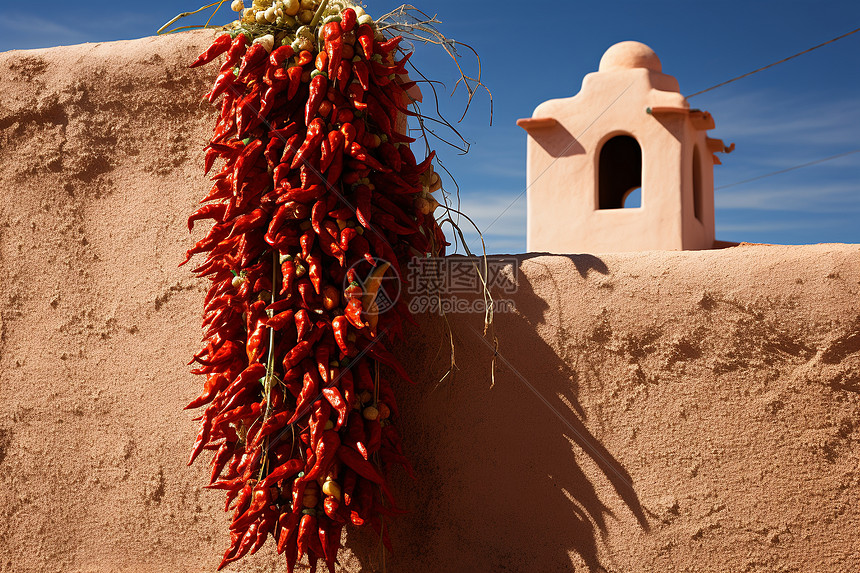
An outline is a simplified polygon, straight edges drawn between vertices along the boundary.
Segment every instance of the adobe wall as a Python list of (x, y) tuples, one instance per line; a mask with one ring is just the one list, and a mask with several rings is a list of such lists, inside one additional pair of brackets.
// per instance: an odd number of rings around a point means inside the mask
[[(396, 473), (394, 489), (410, 512), (392, 526), (397, 553), (383, 565), (388, 572), (576, 571), (857, 571), (860, 565), (860, 245), (818, 245), (801, 247), (743, 246), (718, 251), (517, 257), (519, 289), (511, 296), (517, 311), (495, 316), (499, 353), (491, 383), (491, 349), (480, 336), (482, 316), (449, 316), (458, 370), (442, 383), (450, 348), (444, 320), (424, 315), (409, 344), (397, 349), (419, 384), (401, 390), (403, 438), (420, 478), (416, 483)], [(0, 54), (0, 538), (0, 572), (213, 572), (228, 541), (221, 494), (200, 489), (207, 479), (207, 464), (184, 465), (197, 428), (183, 407), (200, 389), (186, 364), (199, 339), (203, 284), (177, 265), (206, 224), (189, 236), (184, 220), (207, 188), (201, 156), (214, 111), (199, 100), (214, 71), (186, 69), (210, 36), (204, 32), (170, 37)], [(361, 533), (348, 539), (343, 571), (383, 571), (374, 536)], [(269, 545), (229, 571), (284, 571)]]

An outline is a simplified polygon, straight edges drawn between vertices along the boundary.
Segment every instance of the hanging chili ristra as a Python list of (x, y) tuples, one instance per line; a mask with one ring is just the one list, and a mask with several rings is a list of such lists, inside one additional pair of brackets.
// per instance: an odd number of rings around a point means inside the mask
[(191, 462), (206, 449), (214, 451), (208, 488), (226, 492), (225, 510), (232, 511), (229, 546), (221, 558), (220, 568), (260, 549), (269, 536), (276, 537), (290, 573), (303, 555), (312, 568), (322, 558), (333, 572), (343, 526), (371, 524), (390, 545), (380, 520), (396, 512), (386, 475), (393, 464), (412, 470), (401, 448), (393, 390), (388, 378), (377, 375), (381, 363), (405, 381), (408, 375), (387, 348), (384, 333), (401, 331), (398, 312), (379, 314), (376, 296), (384, 275), (394, 278), (415, 248), (423, 255), (444, 254), (445, 242), (437, 223), (417, 206), (427, 204), (428, 190), (419, 179), (432, 170), (430, 158), (417, 165), (399, 120), (411, 101), (405, 92), (414, 86), (404, 75), (407, 58), (399, 37), (384, 38), (366, 14), (346, 0), (301, 2), (309, 13), (288, 13), (287, 3), (250, 9), (191, 64), (195, 67), (224, 58), (207, 100), (223, 99), (213, 137), (205, 149), (204, 168), (207, 173), (219, 163), (210, 192), (188, 219), (189, 230), (199, 221), (213, 220), (213, 227), (187, 252), (187, 258), (205, 252), (207, 259), (194, 271), (212, 282), (204, 300), (204, 348), (194, 356), (195, 371), (206, 376), (203, 392), (187, 406), (205, 408), (191, 454)]

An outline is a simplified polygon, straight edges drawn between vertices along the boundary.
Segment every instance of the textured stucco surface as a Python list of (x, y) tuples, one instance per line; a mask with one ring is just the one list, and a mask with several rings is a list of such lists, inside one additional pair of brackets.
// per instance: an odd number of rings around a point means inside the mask
[[(517, 257), (518, 290), (510, 297), (518, 311), (497, 314), (494, 333), (499, 342), (494, 385), (490, 376), (492, 351), (481, 336), (482, 316), (449, 316), (458, 370), (439, 384), (451, 357), (445, 321), (424, 315), (409, 341), (397, 349), (419, 384), (400, 389), (404, 441), (420, 480), (392, 475), (402, 505), (412, 511), (391, 526), (397, 553), (384, 562), (387, 572), (558, 571), (858, 571), (860, 558), (860, 245), (818, 245), (801, 247), (743, 246), (718, 251)], [(200, 489), (209, 476), (206, 464), (184, 465), (197, 427), (182, 408), (200, 389), (185, 363), (196, 348), (204, 285), (177, 265), (205, 225), (188, 236), (184, 219), (207, 188), (201, 156), (214, 111), (199, 100), (213, 71), (185, 68), (207, 41), (206, 33), (0, 54), (0, 525), (0, 571), (213, 572), (227, 541), (221, 494)], [(348, 539), (344, 571), (383, 571), (374, 536), (359, 534)], [(269, 545), (231, 571), (256, 572), (285, 569)]]

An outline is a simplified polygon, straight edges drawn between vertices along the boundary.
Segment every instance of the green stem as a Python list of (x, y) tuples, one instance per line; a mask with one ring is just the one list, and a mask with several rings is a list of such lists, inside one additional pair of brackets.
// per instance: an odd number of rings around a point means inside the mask
[(329, 0), (322, 0), (322, 1), (313, 18), (309, 25), (309, 27), (313, 29), (318, 25), (327, 6)]
[[(266, 395), (266, 410), (263, 417), (263, 424), (267, 421), (271, 414), (271, 394), (275, 376), (274, 371), (274, 356), (275, 334), (274, 329), (269, 327), (269, 344), (266, 371), (266, 375), (264, 379), (264, 388)], [(279, 267), (278, 260), (278, 250), (272, 250), (273, 262), (273, 277), (270, 304), (275, 302), (275, 294), (277, 286), (277, 272)], [(263, 458), (258, 479), (263, 479), (263, 473), (266, 467), (268, 460), (268, 438), (265, 439), (267, 443), (263, 448)], [(270, 319), (274, 315), (272, 310), (266, 311)]]
[(185, 12), (178, 15), (166, 23), (160, 28), (156, 32), (157, 35), (161, 35), (164, 31), (167, 28), (177, 21), (183, 18), (196, 14), (213, 6), (217, 4), (220, 5), (225, 0), (216, 0), (216, 1), (191, 12)]

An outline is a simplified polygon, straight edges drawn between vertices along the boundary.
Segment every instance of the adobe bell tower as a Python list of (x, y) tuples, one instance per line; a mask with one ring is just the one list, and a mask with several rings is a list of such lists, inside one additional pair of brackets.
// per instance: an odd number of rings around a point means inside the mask
[[(527, 248), (529, 252), (569, 253), (656, 250), (712, 249), (715, 240), (713, 166), (720, 163), (715, 153), (732, 151), (721, 140), (708, 138), (706, 131), (715, 127), (710, 113), (690, 108), (675, 78), (662, 72), (662, 65), (655, 52), (643, 43), (628, 41), (612, 45), (601, 58), (598, 71), (587, 75), (577, 96), (540, 103), (532, 117), (516, 122), (528, 132), (528, 215)], [(629, 194), (641, 188), (641, 207), (623, 208)]]

